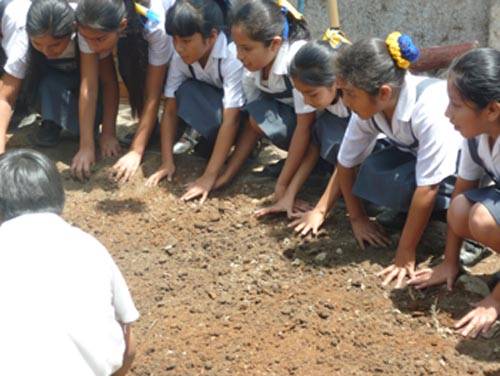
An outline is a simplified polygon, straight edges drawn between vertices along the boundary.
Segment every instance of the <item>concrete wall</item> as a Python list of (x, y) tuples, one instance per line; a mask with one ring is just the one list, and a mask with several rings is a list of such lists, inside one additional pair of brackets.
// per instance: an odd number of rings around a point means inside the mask
[[(352, 40), (368, 36), (374, 36), (383, 38), (390, 32), (396, 30), (410, 34), (418, 45), (422, 47), (444, 44), (451, 44), (474, 40), (478, 40), (481, 46), (500, 44), (500, 0), (350, 0), (338, 0), (340, 17), (342, 28)], [(314, 36), (318, 38), (328, 25), (327, 0), (305, 0), (305, 14)], [(489, 28), (490, 20), (492, 26), (491, 33)], [(492, 28), (495, 23), (497, 28)]]

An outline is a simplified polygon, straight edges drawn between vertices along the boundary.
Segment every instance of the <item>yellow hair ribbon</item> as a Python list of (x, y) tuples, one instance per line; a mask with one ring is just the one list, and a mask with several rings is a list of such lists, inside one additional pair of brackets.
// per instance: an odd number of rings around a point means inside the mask
[(148, 8), (136, 2), (134, 2), (135, 8), (136, 13), (143, 16), (143, 17), (147, 17)]
[(391, 56), (396, 63), (397, 67), (404, 69), (409, 69), (411, 62), (406, 59), (402, 56), (400, 47), (398, 41), (402, 34), (396, 31), (389, 34), (385, 42)]
[(285, 0), (278, 0), (278, 5), (281, 7), (287, 8), (286, 9), (295, 19), (300, 21), (301, 20), (304, 18), (303, 14), (298, 11), (289, 1)]
[(333, 28), (328, 28), (323, 35), (322, 38), (323, 41), (328, 41), (331, 47), (335, 50), (339, 48), (342, 44), (352, 44), (343, 34), (340, 30)]

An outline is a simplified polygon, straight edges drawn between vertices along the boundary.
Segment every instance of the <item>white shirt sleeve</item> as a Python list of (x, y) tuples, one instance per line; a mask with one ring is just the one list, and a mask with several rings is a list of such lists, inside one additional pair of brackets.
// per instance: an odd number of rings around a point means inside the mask
[(11, 13), (19, 10), (12, 6), (7, 6), (2, 21), (2, 47), (6, 55), (6, 61), (4, 65), (5, 72), (18, 79), (24, 79), (26, 73), (27, 65), (28, 37), (25, 28), (25, 18), (22, 20), (14, 14)]
[(242, 82), (244, 93), (247, 103), (253, 102), (254, 101), (258, 99), (261, 95), (261, 93), (258, 87), (256, 86), (255, 81), (255, 74), (245, 69), (244, 68), (243, 78)]
[(115, 310), (115, 314), (116, 320), (123, 324), (128, 324), (136, 321), (139, 317), (139, 313), (135, 306), (125, 280), (117, 265), (115, 264), (110, 255), (111, 267), (111, 273), (112, 293), (113, 299), (112, 303)]
[(174, 51), (173, 47), (172, 38), (166, 34), (164, 26), (158, 24), (155, 28), (147, 32), (146, 37), (148, 44), (148, 60), (150, 65), (156, 66), (160, 66), (164, 65), (168, 63), (172, 57)]
[(164, 92), (165, 97), (170, 98), (175, 98), (175, 93), (184, 81), (191, 77), (187, 76), (183, 70), (183, 67), (187, 65), (182, 61), (180, 56), (176, 53), (175, 53), (171, 61), (168, 71), (167, 81), (166, 82)]
[(293, 102), (296, 115), (297, 114), (302, 114), (314, 112), (317, 110), (313, 107), (308, 105), (304, 103), (304, 98), (301, 92), (300, 92), (294, 88), (293, 91)]
[[(425, 186), (439, 184), (442, 180), (456, 172), (457, 159), (460, 146), (460, 139), (458, 134), (453, 128), (444, 114), (445, 105), (440, 105), (435, 102), (436, 98), (435, 96), (424, 98), (418, 103), (411, 120), (413, 129), (416, 137), (419, 143), (417, 154), (416, 171), (416, 182), (417, 186)], [(433, 104), (425, 103), (429, 98), (433, 98)]]
[(224, 109), (231, 108), (241, 108), (245, 102), (245, 97), (243, 87), (243, 75), (244, 69), (242, 63), (235, 58), (233, 59), (228, 59), (222, 63), (221, 72), (223, 79), (223, 90), (224, 94), (223, 99), (223, 105)]
[(468, 146), (468, 141), (465, 139), (462, 146), (461, 153), (459, 168), (458, 176), (463, 179), (472, 181), (479, 180), (485, 173), (484, 169), (473, 160)]
[(339, 150), (338, 157), (338, 162), (343, 166), (347, 168), (352, 168), (362, 163), (370, 154), (375, 146), (379, 133), (368, 121), (360, 119), (354, 112), (350, 119)]

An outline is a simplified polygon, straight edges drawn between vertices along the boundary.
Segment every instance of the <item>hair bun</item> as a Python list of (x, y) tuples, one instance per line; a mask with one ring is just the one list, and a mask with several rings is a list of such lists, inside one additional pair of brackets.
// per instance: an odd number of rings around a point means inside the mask
[(399, 68), (406, 69), (410, 68), (410, 64), (418, 59), (420, 53), (419, 50), (412, 41), (411, 37), (405, 34), (404, 35), (396, 31), (389, 34), (385, 41), (391, 56)]

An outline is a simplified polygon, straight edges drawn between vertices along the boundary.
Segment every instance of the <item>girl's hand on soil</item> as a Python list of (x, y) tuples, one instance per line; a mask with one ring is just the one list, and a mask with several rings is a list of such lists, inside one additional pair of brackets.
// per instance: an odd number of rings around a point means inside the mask
[(184, 194), (180, 199), (183, 201), (188, 201), (197, 198), (201, 195), (200, 204), (203, 204), (206, 200), (210, 191), (212, 190), (216, 181), (216, 175), (209, 174), (207, 175), (204, 174), (199, 178), (195, 181), (187, 185), (187, 190)]
[(417, 289), (423, 289), (435, 285), (446, 283), (448, 290), (451, 291), (454, 283), (458, 275), (459, 271), (458, 265), (445, 261), (440, 264), (434, 268), (429, 268), (418, 270), (414, 275), (408, 282), (408, 285), (413, 285)]
[(120, 154), (121, 150), (121, 148), (117, 138), (113, 135), (109, 135), (101, 134), (99, 140), (100, 148), (102, 157), (104, 158), (109, 157), (116, 157)]
[(88, 148), (81, 148), (74, 157), (71, 164), (71, 171), (72, 175), (81, 181), (85, 179), (90, 177), (91, 173), (91, 168), (95, 163), (95, 149), (92, 147)]
[(479, 333), (486, 334), (496, 320), (500, 315), (500, 301), (496, 300), (491, 293), (489, 296), (477, 303), (473, 304), (476, 308), (470, 312), (455, 324), (455, 328), (459, 334), (465, 337), (476, 337)]
[(280, 213), (285, 212), (290, 220), (295, 215), (301, 212), (303, 212), (309, 209), (309, 204), (301, 200), (295, 200), (293, 196), (285, 195), (284, 197), (274, 204), (270, 206), (260, 209), (255, 212), (255, 217), (260, 218), (267, 215)]
[(386, 268), (377, 274), (376, 276), (385, 277), (384, 281), (382, 282), (382, 286), (386, 286), (390, 283), (396, 279), (395, 289), (403, 288), (406, 284), (405, 279), (408, 275), (410, 278), (414, 278), (415, 266), (415, 250), (398, 249), (396, 253), (394, 264)]
[(162, 179), (166, 177), (167, 181), (171, 182), (174, 174), (175, 174), (176, 168), (175, 164), (172, 162), (165, 162), (163, 163), (162, 163), (158, 170), (149, 177), (146, 182), (146, 186), (151, 187), (157, 186)]
[(120, 183), (124, 183), (128, 181), (136, 172), (139, 167), (141, 162), (142, 156), (141, 154), (135, 151), (131, 150), (121, 157), (112, 168), (112, 177)]
[(229, 183), (230, 180), (228, 176), (223, 173), (224, 174), (219, 175), (216, 180), (214, 184), (213, 189), (218, 189), (224, 186)]
[(293, 217), (297, 218), (288, 225), (288, 227), (294, 227), (295, 232), (300, 234), (300, 236), (306, 236), (311, 231), (313, 235), (317, 235), (326, 218), (326, 216), (324, 212), (316, 208), (315, 208), (304, 213), (294, 214)]
[(356, 239), (360, 247), (365, 251), (365, 243), (366, 241), (369, 245), (385, 247), (390, 245), (390, 240), (384, 232), (380, 225), (370, 220), (367, 216), (365, 216), (355, 219), (351, 219), (351, 224), (355, 239)]

